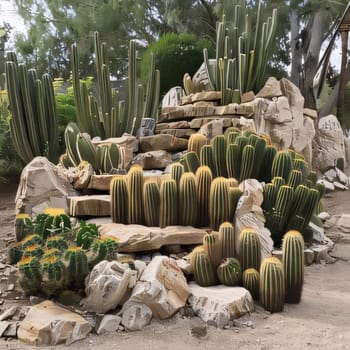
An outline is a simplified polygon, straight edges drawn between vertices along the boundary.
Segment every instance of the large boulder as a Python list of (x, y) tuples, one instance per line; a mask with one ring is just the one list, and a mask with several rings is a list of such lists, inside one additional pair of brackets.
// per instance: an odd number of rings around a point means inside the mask
[(47, 207), (57, 207), (62, 208), (67, 212), (69, 212), (69, 205), (68, 197), (78, 195), (63, 170), (52, 163), (46, 157), (35, 157), (23, 170), (21, 176), (20, 181), (15, 200), (17, 212), (24, 213), (34, 216), (40, 213)]

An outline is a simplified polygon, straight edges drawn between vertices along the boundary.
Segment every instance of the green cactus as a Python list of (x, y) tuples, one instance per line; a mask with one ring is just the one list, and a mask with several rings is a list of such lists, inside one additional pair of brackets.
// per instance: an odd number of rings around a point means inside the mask
[(159, 224), (160, 197), (160, 194), (158, 184), (155, 182), (148, 182), (144, 183), (143, 194), (143, 202), (144, 214), (145, 224), (148, 226), (158, 226)]
[(216, 166), (215, 167), (214, 156), (213, 147), (210, 145), (205, 145), (201, 148), (200, 157), (200, 162), (201, 166), (208, 166), (210, 169), (212, 173), (212, 177), (214, 178), (217, 177)]
[(17, 214), (15, 218), (15, 233), (17, 242), (18, 242), (22, 240), (29, 234), (33, 232), (33, 224), (31, 219), (28, 214)]
[(208, 253), (206, 251), (203, 247), (198, 247), (193, 250), (191, 258), (191, 263), (192, 269), (196, 283), (201, 286), (205, 287), (215, 285), (217, 281), (214, 270), (211, 263), (209, 259)]
[(92, 167), (95, 172), (98, 172), (100, 168), (99, 160), (97, 154), (96, 146), (92, 143), (88, 135), (87, 134), (79, 133), (77, 136), (76, 143), (76, 147), (78, 154), (79, 159), (79, 163), (83, 161), (86, 161), (91, 164)]
[(290, 154), (291, 153), (286, 150), (282, 150), (284, 151), (278, 151), (273, 161), (271, 171), (271, 176), (274, 177), (281, 177), (286, 181), (288, 181), (288, 178), (291, 171), (293, 167), (293, 162), (292, 158)]
[(50, 255), (45, 257), (41, 259), (41, 269), (42, 273), (41, 290), (49, 297), (55, 296), (64, 288), (65, 284), (65, 267), (62, 261), (58, 257), (54, 255)]
[(222, 248), (222, 258), (228, 258), (235, 257), (235, 235), (233, 225), (229, 222), (225, 222), (220, 225), (219, 230), (219, 241), (221, 242)]
[(46, 248), (49, 249), (55, 248), (61, 251), (63, 251), (67, 249), (68, 248), (68, 244), (64, 238), (65, 237), (59, 236), (50, 236), (46, 241)]
[(224, 134), (227, 144), (234, 143), (235, 143), (235, 138), (240, 135), (240, 129), (239, 129), (236, 127), (229, 127), (225, 130)]
[(37, 234), (33, 234), (27, 236), (20, 242), (22, 246), (23, 250), (27, 247), (33, 245), (43, 245), (43, 239)]
[(188, 151), (190, 152), (194, 151), (197, 155), (199, 160), (201, 148), (208, 143), (205, 135), (197, 133), (190, 135), (190, 137), (188, 143)]
[(264, 164), (264, 168), (267, 165), (263, 163), (264, 158), (266, 143), (265, 139), (263, 138), (258, 135), (253, 134), (249, 136), (248, 141), (248, 145), (252, 145), (254, 148), (254, 159), (253, 163), (254, 163), (253, 169), (251, 175), (252, 178), (258, 178), (260, 171), (261, 165)]
[(178, 194), (179, 192), (179, 219), (180, 225), (187, 226), (187, 225), (192, 226), (196, 226), (197, 222), (198, 202), (197, 190), (196, 185), (196, 176), (192, 173), (186, 173), (181, 176), (180, 183)]
[(318, 190), (313, 188), (312, 187), (309, 191), (309, 196), (308, 201), (303, 210), (305, 222), (304, 225), (304, 229), (306, 229), (311, 219), (313, 214), (316, 209), (320, 199), (320, 195)]
[(91, 270), (96, 264), (97, 264), (103, 260), (113, 260), (116, 256), (117, 251), (119, 246), (118, 241), (112, 238), (108, 237), (101, 238), (96, 238), (92, 244), (87, 254), (88, 260), (88, 265)]
[(240, 284), (242, 277), (242, 272), (240, 264), (238, 260), (232, 257), (231, 257), (224, 259), (224, 260), (219, 266), (217, 269), (217, 275), (219, 280), (221, 284), (229, 286), (237, 286)]
[(224, 135), (216, 135), (211, 139), (210, 143), (213, 149), (213, 155), (216, 171), (217, 176), (222, 177), (227, 177), (226, 158), (226, 148), (227, 146), (226, 141)]
[(271, 183), (276, 187), (277, 193), (281, 186), (287, 185), (286, 184), (286, 182), (284, 178), (279, 176), (275, 176), (277, 177), (273, 177)]
[(8, 256), (9, 264), (17, 264), (21, 259), (23, 255), (23, 251), (22, 244), (21, 242), (16, 242), (12, 244), (11, 244), (8, 250)]
[(18, 265), (19, 275), (19, 283), (23, 289), (26, 295), (36, 295), (40, 289), (42, 277), (41, 270), (41, 265), (39, 259), (36, 257), (30, 256), (23, 258), (19, 261)]
[(142, 199), (142, 195), (144, 178), (143, 174), (142, 167), (138, 165), (134, 165), (129, 171), (127, 177), (128, 202), (128, 224), (143, 224), (143, 216)]
[(44, 249), (40, 246), (42, 245), (34, 244), (26, 247), (23, 251), (23, 257), (27, 257), (29, 256), (36, 257), (40, 259), (44, 253)]
[(277, 194), (277, 190), (274, 184), (270, 183), (269, 183), (265, 185), (263, 189), (263, 198), (262, 209), (264, 210), (265, 214), (265, 215), (269, 215), (272, 212), (275, 205), (276, 198)]
[(63, 258), (63, 262), (65, 266), (67, 274), (67, 282), (68, 286), (71, 286), (77, 289), (81, 289), (84, 288), (84, 282), (85, 278), (89, 271), (88, 266), (87, 256), (85, 252), (82, 248), (72, 246), (67, 249), (64, 253)]
[(292, 187), (284, 185), (279, 188), (279, 189), (277, 193), (275, 207), (275, 213), (281, 216), (282, 220), (279, 227), (273, 227), (273, 231), (277, 234), (280, 234), (284, 227), (283, 227), (286, 222), (287, 222), (294, 196), (294, 192)]
[(229, 144), (227, 145), (226, 154), (226, 160), (227, 172), (229, 177), (239, 178), (241, 167), (240, 169), (241, 155), (239, 154), (238, 145), (236, 144)]
[(180, 179), (184, 172), (185, 172), (185, 168), (184, 167), (181, 163), (177, 162), (178, 163), (173, 163), (171, 166), (171, 179), (175, 180), (177, 187), (179, 187)]
[(241, 197), (243, 193), (238, 187), (229, 187), (229, 202), (230, 208), (229, 213), (230, 211), (229, 219), (230, 217), (230, 222), (234, 222), (234, 218), (238, 202)]
[(214, 230), (218, 230), (221, 223), (226, 222), (224, 221), (229, 221), (230, 217), (229, 192), (229, 188), (227, 183), (227, 179), (222, 177), (218, 177), (212, 181), (210, 190), (209, 205), (209, 213), (210, 227)]
[(264, 152), (262, 163), (264, 165), (260, 167), (258, 178), (260, 181), (264, 181), (266, 183), (270, 182), (272, 178), (271, 175), (272, 164), (275, 157), (277, 153), (277, 149), (274, 146), (270, 145), (266, 145), (264, 151)]
[(284, 306), (285, 292), (284, 275), (283, 270), (283, 266), (281, 262), (278, 258), (274, 257), (266, 257), (262, 262), (260, 268), (260, 301), (263, 307), (268, 311), (272, 313), (277, 312), (283, 311)]
[(197, 153), (193, 151), (189, 152), (187, 152), (184, 157), (185, 160), (187, 165), (187, 169), (194, 174), (200, 165), (200, 162)]
[[(79, 223), (79, 227), (76, 236), (76, 242), (77, 246), (81, 247), (84, 249), (88, 249), (91, 245), (94, 240), (98, 235), (98, 228), (96, 224), (92, 223), (87, 223), (83, 220), (82, 219)], [(68, 249), (68, 246), (65, 248), (64, 249)]]
[(161, 183), (160, 190), (160, 213), (159, 226), (162, 228), (172, 225), (176, 225), (178, 222), (178, 191), (175, 180), (165, 180)]
[(259, 271), (261, 260), (261, 245), (259, 235), (255, 229), (250, 228), (242, 229), (239, 239), (239, 251), (240, 261), (242, 268), (242, 272), (249, 268), (253, 268)]
[(290, 174), (287, 183), (287, 185), (292, 187), (295, 190), (297, 186), (303, 183), (303, 175), (301, 171), (299, 170), (293, 169)]
[(197, 169), (196, 176), (197, 187), (198, 197), (198, 223), (200, 227), (205, 227), (209, 225), (209, 207), (210, 189), (212, 181), (212, 172), (208, 166), (202, 166)]
[(73, 165), (75, 167), (77, 167), (80, 162), (79, 155), (77, 149), (77, 140), (78, 136), (80, 133), (80, 131), (78, 127), (74, 122), (70, 122), (66, 127), (64, 133), (64, 137), (66, 149), (66, 153), (69, 160)]
[(259, 300), (259, 280), (260, 278), (259, 273), (256, 269), (252, 268), (251, 268), (244, 270), (242, 279), (243, 287), (247, 289), (250, 293), (251, 294), (253, 299), (255, 300)]
[(308, 169), (308, 165), (306, 161), (304, 159), (296, 158), (293, 162), (293, 169), (298, 170), (300, 170), (302, 173), (303, 182), (307, 179), (309, 171)]
[(56, 248), (50, 248), (45, 250), (44, 249), (44, 253), (41, 259), (48, 258), (46, 257), (56, 256), (58, 258), (62, 256), (63, 255), (63, 251), (60, 250)]
[(247, 179), (252, 177), (253, 172), (255, 164), (254, 165), (255, 159), (255, 149), (254, 147), (250, 145), (246, 145), (243, 149), (242, 155), (241, 166), (240, 178), (240, 182)]
[(318, 180), (318, 176), (316, 171), (311, 171), (308, 173), (307, 180), (309, 180), (312, 185), (316, 185), (316, 184)]
[(111, 208), (111, 212), (112, 222), (116, 223), (120, 223), (127, 224), (128, 222), (128, 202), (129, 200), (126, 180), (124, 176), (114, 176), (110, 184)]
[(207, 233), (207, 234), (203, 236), (203, 246), (205, 249), (211, 263), (215, 271), (217, 268), (222, 260), (222, 244), (218, 233), (214, 231), (210, 232), (212, 233)]
[(304, 240), (302, 235), (298, 231), (294, 230), (290, 230), (285, 234), (283, 238), (282, 251), (282, 256), (284, 272), (285, 286), (285, 302), (290, 303), (299, 303), (301, 298), (303, 284), (304, 278)]
[(115, 144), (103, 144), (105, 145), (100, 145), (96, 147), (96, 155), (99, 166), (99, 170), (103, 173), (111, 173), (114, 169), (118, 169), (119, 167), (120, 160), (121, 156), (120, 153), (119, 146)]

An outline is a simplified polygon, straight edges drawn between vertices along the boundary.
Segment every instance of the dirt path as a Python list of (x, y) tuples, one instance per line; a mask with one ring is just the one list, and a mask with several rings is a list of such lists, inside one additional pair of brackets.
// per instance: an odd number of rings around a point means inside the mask
[[(337, 260), (334, 264), (313, 264), (305, 269), (305, 283), (301, 303), (297, 305), (286, 305), (284, 313), (270, 314), (263, 310), (260, 306), (256, 306), (256, 311), (234, 322), (233, 326), (226, 330), (219, 330), (209, 326), (205, 326), (197, 317), (187, 318), (178, 314), (170, 320), (162, 321), (153, 320), (151, 324), (139, 332), (122, 332), (111, 335), (96, 336), (92, 334), (84, 340), (71, 345), (70, 349), (97, 349), (101, 350), (120, 349), (136, 350), (145, 349), (167, 349), (171, 350), (200, 349), (247, 349), (252, 350), (295, 349), (299, 350), (306, 349), (350, 349), (350, 233), (348, 238), (336, 244)], [(5, 258), (8, 241), (13, 236), (14, 200), (16, 187), (0, 188), (0, 262)], [(350, 192), (336, 192), (326, 196), (326, 209), (332, 214), (350, 213)], [(0, 337), (0, 349), (35, 349), (35, 347), (25, 345), (17, 340), (8, 340)], [(19, 305), (28, 304), (28, 299), (15, 300), (18, 294), (6, 296), (0, 309), (5, 309), (14, 304)], [(189, 331), (194, 327), (199, 327), (204, 336), (192, 336)], [(68, 349), (64, 345), (55, 347), (40, 347), (40, 349)], [(11, 281), (0, 279), (0, 286), (1, 290)]]

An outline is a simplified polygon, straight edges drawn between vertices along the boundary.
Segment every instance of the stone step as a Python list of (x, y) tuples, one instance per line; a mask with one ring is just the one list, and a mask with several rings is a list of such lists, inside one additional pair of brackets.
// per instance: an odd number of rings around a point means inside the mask
[(82, 196), (75, 196), (69, 197), (70, 207), (70, 216), (76, 217), (79, 216), (92, 216), (96, 217), (105, 216), (110, 216), (110, 195), (84, 195)]

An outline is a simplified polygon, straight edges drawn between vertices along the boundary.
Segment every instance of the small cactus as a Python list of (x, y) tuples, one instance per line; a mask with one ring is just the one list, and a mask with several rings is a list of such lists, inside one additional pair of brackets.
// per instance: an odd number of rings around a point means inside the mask
[[(76, 240), (77, 246), (81, 246), (84, 249), (88, 249), (93, 241), (98, 235), (98, 228), (96, 224), (90, 223), (86, 223), (85, 221), (81, 220), (79, 224), (79, 227), (77, 233)], [(61, 249), (67, 249), (68, 245), (64, 248), (58, 248)]]
[(23, 289), (26, 295), (35, 295), (40, 289), (42, 277), (41, 270), (41, 265), (39, 259), (35, 257), (31, 256), (26, 257), (21, 259), (18, 264), (19, 274), (19, 283)]
[(184, 156), (184, 160), (185, 159), (188, 171), (195, 173), (200, 165), (199, 157), (198, 156), (196, 152), (192, 151), (191, 152), (187, 152)]
[(196, 185), (195, 176), (193, 173), (186, 173), (181, 176), (179, 191), (179, 200), (180, 224), (184, 226), (196, 226), (197, 222), (198, 202)]
[(178, 222), (178, 192), (175, 180), (165, 180), (161, 183), (160, 192), (160, 213), (159, 226), (162, 228), (172, 225), (176, 225)]
[(179, 187), (179, 185), (181, 177), (185, 171), (184, 168), (184, 167), (181, 163), (177, 162), (171, 165), (171, 179), (175, 180), (177, 186)]
[(65, 282), (65, 268), (62, 262), (57, 256), (52, 254), (41, 259), (42, 280), (41, 285), (41, 290), (49, 297), (57, 295), (58, 292), (63, 289)]
[(16, 242), (12, 244), (11, 245), (8, 250), (8, 256), (9, 264), (17, 264), (21, 259), (23, 255), (23, 250), (21, 242)]
[(235, 286), (239, 285), (240, 282), (242, 277), (242, 273), (240, 264), (238, 260), (234, 258), (230, 257), (232, 258), (226, 258), (219, 266), (217, 270), (217, 275), (220, 282), (222, 284), (229, 286)]
[(191, 259), (191, 263), (192, 269), (194, 276), (194, 278), (198, 285), (205, 287), (215, 285), (217, 280), (211, 263), (207, 251), (202, 247), (198, 247), (193, 250)]
[(225, 222), (220, 225), (219, 230), (219, 239), (221, 243), (222, 249), (221, 247), (222, 253), (222, 258), (228, 258), (235, 257), (235, 237), (233, 225), (229, 222)]
[(33, 224), (31, 219), (28, 214), (17, 214), (15, 218), (15, 233), (17, 242), (18, 242), (22, 240), (28, 235), (33, 232)]
[(210, 189), (212, 181), (212, 172), (208, 166), (202, 166), (197, 169), (196, 176), (197, 187), (198, 199), (198, 217), (199, 215), (198, 222), (200, 227), (205, 227), (209, 225), (209, 207)]
[(211, 233), (207, 233), (207, 234), (203, 236), (203, 247), (204, 247), (206, 251), (210, 261), (215, 271), (221, 262), (222, 258), (222, 245), (219, 236), (220, 235), (216, 232), (212, 231)]
[(46, 242), (46, 248), (48, 249), (55, 248), (62, 251), (66, 250), (68, 247), (68, 245), (64, 238), (61, 236), (51, 236), (53, 237), (49, 237)]
[(40, 245), (36, 244), (32, 245), (30, 245), (26, 247), (23, 251), (23, 257), (27, 257), (30, 256), (35, 257), (40, 259), (44, 253), (44, 251)]
[(84, 250), (79, 247), (69, 247), (64, 253), (63, 258), (63, 262), (65, 266), (67, 274), (67, 281), (68, 285), (80, 289), (84, 287), (84, 280), (89, 271), (88, 266), (87, 256)]
[(259, 300), (259, 273), (256, 269), (252, 268), (251, 268), (244, 270), (242, 279), (243, 285), (243, 287), (247, 289), (250, 293), (251, 294), (253, 299), (255, 300)]
[(188, 151), (190, 152), (192, 151), (196, 153), (199, 160), (201, 148), (205, 145), (206, 145), (207, 141), (206, 136), (202, 134), (196, 133), (190, 136), (188, 143)]

